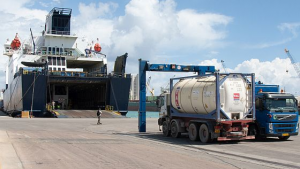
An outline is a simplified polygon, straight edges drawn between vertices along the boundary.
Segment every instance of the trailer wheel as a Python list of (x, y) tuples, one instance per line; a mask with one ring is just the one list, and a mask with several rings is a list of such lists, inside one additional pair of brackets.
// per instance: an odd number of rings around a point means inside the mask
[(199, 132), (198, 127), (195, 123), (191, 123), (189, 126), (189, 130), (188, 135), (189, 133), (189, 139), (193, 141), (199, 140)]
[(175, 138), (179, 138), (181, 136), (181, 132), (180, 134), (178, 126), (177, 124), (177, 121), (173, 121), (171, 124), (171, 136)]
[(170, 131), (168, 126), (168, 122), (166, 121), (164, 121), (162, 126), (163, 134), (163, 135), (167, 137), (170, 136)]
[(210, 142), (211, 140), (208, 128), (206, 124), (202, 124), (200, 127), (199, 132), (199, 134), (201, 142), (206, 143)]
[(291, 136), (279, 136), (278, 138), (281, 140), (286, 140)]

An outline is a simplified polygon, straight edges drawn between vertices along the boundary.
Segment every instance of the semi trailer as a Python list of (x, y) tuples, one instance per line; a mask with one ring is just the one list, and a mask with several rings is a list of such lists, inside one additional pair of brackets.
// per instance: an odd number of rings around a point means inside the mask
[(214, 140), (222, 141), (231, 140), (236, 140), (255, 139), (254, 135), (248, 136), (248, 125), (254, 123), (255, 117), (255, 91), (254, 74), (231, 73), (223, 74), (216, 72), (213, 73), (189, 77), (171, 78), (170, 81), (170, 92), (162, 94), (157, 103), (160, 108), (160, 116), (158, 120), (158, 125), (162, 127), (163, 134), (166, 136), (179, 137), (183, 133), (188, 133), (189, 139), (194, 141), (199, 139), (204, 143), (210, 142)]

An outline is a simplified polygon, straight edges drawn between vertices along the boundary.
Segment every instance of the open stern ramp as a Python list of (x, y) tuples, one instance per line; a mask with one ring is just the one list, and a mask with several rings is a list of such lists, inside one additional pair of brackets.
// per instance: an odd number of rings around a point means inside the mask
[[(58, 118), (97, 118), (97, 110), (55, 110), (56, 113)], [(125, 117), (116, 113), (115, 112), (102, 110), (102, 113), (101, 118), (122, 118)]]

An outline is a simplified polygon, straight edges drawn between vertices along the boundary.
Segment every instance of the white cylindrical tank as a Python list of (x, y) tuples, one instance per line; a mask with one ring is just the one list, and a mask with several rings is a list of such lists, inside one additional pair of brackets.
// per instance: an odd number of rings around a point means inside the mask
[[(181, 80), (175, 84), (171, 94), (172, 106), (177, 110), (182, 113), (199, 114), (207, 114), (211, 112), (216, 109), (216, 87), (215, 76), (209, 76), (205, 77)], [(220, 87), (220, 104), (221, 108), (226, 114), (229, 118), (234, 119), (242, 119), (248, 110), (251, 105), (251, 89), (249, 89), (246, 81), (241, 75), (231, 74), (227, 78), (224, 82)], [(224, 78), (224, 76), (220, 76), (220, 80)]]

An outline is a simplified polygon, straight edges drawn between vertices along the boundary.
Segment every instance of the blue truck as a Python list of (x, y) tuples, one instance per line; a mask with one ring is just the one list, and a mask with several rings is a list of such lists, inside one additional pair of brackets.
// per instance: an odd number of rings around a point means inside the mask
[(267, 85), (260, 83), (256, 83), (255, 88), (255, 99), (256, 109), (255, 118), (256, 118), (255, 122), (250, 124), (249, 127), (248, 135), (255, 135), (257, 140), (263, 139), (267, 137), (277, 137), (281, 140), (287, 140), (291, 136), (298, 135), (299, 130), (298, 111), (298, 103), (296, 98), (291, 94), (287, 93), (279, 92), (279, 85)]

